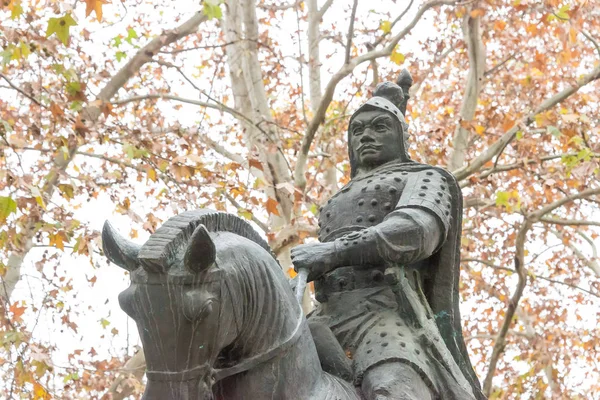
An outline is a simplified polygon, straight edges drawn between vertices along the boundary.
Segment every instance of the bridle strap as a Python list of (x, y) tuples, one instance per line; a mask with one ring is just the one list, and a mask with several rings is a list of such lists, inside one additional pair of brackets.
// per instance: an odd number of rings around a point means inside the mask
[(182, 371), (173, 372), (169, 371), (147, 371), (146, 375), (149, 381), (159, 381), (180, 382), (187, 381), (199, 378), (203, 376), (213, 368), (207, 363), (203, 364), (194, 368)]
[(223, 379), (249, 370), (272, 359), (291, 348), (298, 340), (303, 332), (303, 328), (306, 323), (301, 311), (298, 321), (294, 331), (289, 338), (277, 346), (265, 352), (244, 360), (232, 367), (219, 369), (214, 369), (207, 363), (188, 370), (174, 372), (166, 371), (146, 371), (147, 380), (156, 381), (160, 381), (181, 382), (200, 378), (211, 371), (212, 383), (217, 382)]
[(281, 353), (283, 353), (293, 346), (298, 340), (303, 332), (303, 328), (306, 323), (301, 310), (298, 322), (294, 331), (291, 336), (282, 343), (275, 347), (265, 352), (244, 360), (237, 364), (229, 368), (215, 369), (213, 371), (213, 376), (215, 383), (230, 376), (238, 374), (249, 370), (272, 359)]

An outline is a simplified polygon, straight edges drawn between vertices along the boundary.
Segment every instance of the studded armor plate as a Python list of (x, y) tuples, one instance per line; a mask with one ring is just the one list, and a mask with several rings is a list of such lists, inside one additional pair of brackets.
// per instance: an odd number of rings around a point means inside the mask
[[(354, 179), (343, 188), (322, 208), (319, 218), (319, 241), (324, 242), (332, 241), (346, 234), (379, 224), (395, 207), (399, 200), (409, 173), (401, 171), (399, 165), (393, 165), (387, 168), (379, 169), (367, 177)], [(337, 206), (342, 202), (344, 207)]]
[[(433, 169), (416, 172), (405, 172), (400, 164), (383, 165), (368, 176), (354, 179), (343, 188), (322, 208), (319, 218), (319, 241), (324, 242), (330, 242), (347, 234), (380, 224), (389, 213), (397, 208), (417, 208), (427, 210), (435, 215), (443, 227), (444, 236), (448, 229), (450, 222), (451, 197), (446, 186), (446, 178)], [(337, 206), (342, 203), (344, 207)]]

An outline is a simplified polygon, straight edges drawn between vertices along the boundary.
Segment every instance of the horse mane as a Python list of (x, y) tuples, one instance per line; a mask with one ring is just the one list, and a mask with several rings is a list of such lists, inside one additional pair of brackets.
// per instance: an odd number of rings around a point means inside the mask
[(248, 239), (262, 247), (275, 259), (268, 244), (252, 227), (248, 222), (234, 215), (207, 209), (198, 209), (184, 212), (169, 219), (157, 230), (141, 248), (138, 257), (144, 269), (157, 273), (168, 273), (180, 250), (188, 241), (194, 231), (200, 224), (204, 225), (209, 232), (228, 232), (236, 234)]

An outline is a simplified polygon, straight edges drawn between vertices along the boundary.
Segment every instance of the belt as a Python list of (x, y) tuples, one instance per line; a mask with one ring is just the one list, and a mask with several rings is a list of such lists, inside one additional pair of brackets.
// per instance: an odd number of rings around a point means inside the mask
[(315, 294), (316, 300), (322, 303), (327, 301), (330, 294), (350, 291), (359, 289), (372, 288), (386, 286), (385, 277), (385, 266), (347, 266), (338, 268), (315, 281)]

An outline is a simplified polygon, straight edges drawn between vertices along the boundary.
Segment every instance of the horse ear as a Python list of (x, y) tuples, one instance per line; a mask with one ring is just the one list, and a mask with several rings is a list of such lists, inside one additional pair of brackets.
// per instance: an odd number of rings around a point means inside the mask
[(204, 225), (200, 224), (193, 233), (189, 241), (188, 246), (185, 252), (184, 261), (184, 265), (191, 271), (197, 273), (209, 268), (215, 261), (216, 257), (216, 249), (214, 243), (211, 238), (209, 233)]
[(117, 232), (107, 220), (103, 226), (102, 237), (102, 244), (104, 253), (109, 260), (116, 265), (129, 271), (134, 271), (137, 267), (137, 259), (141, 246), (130, 241)]

